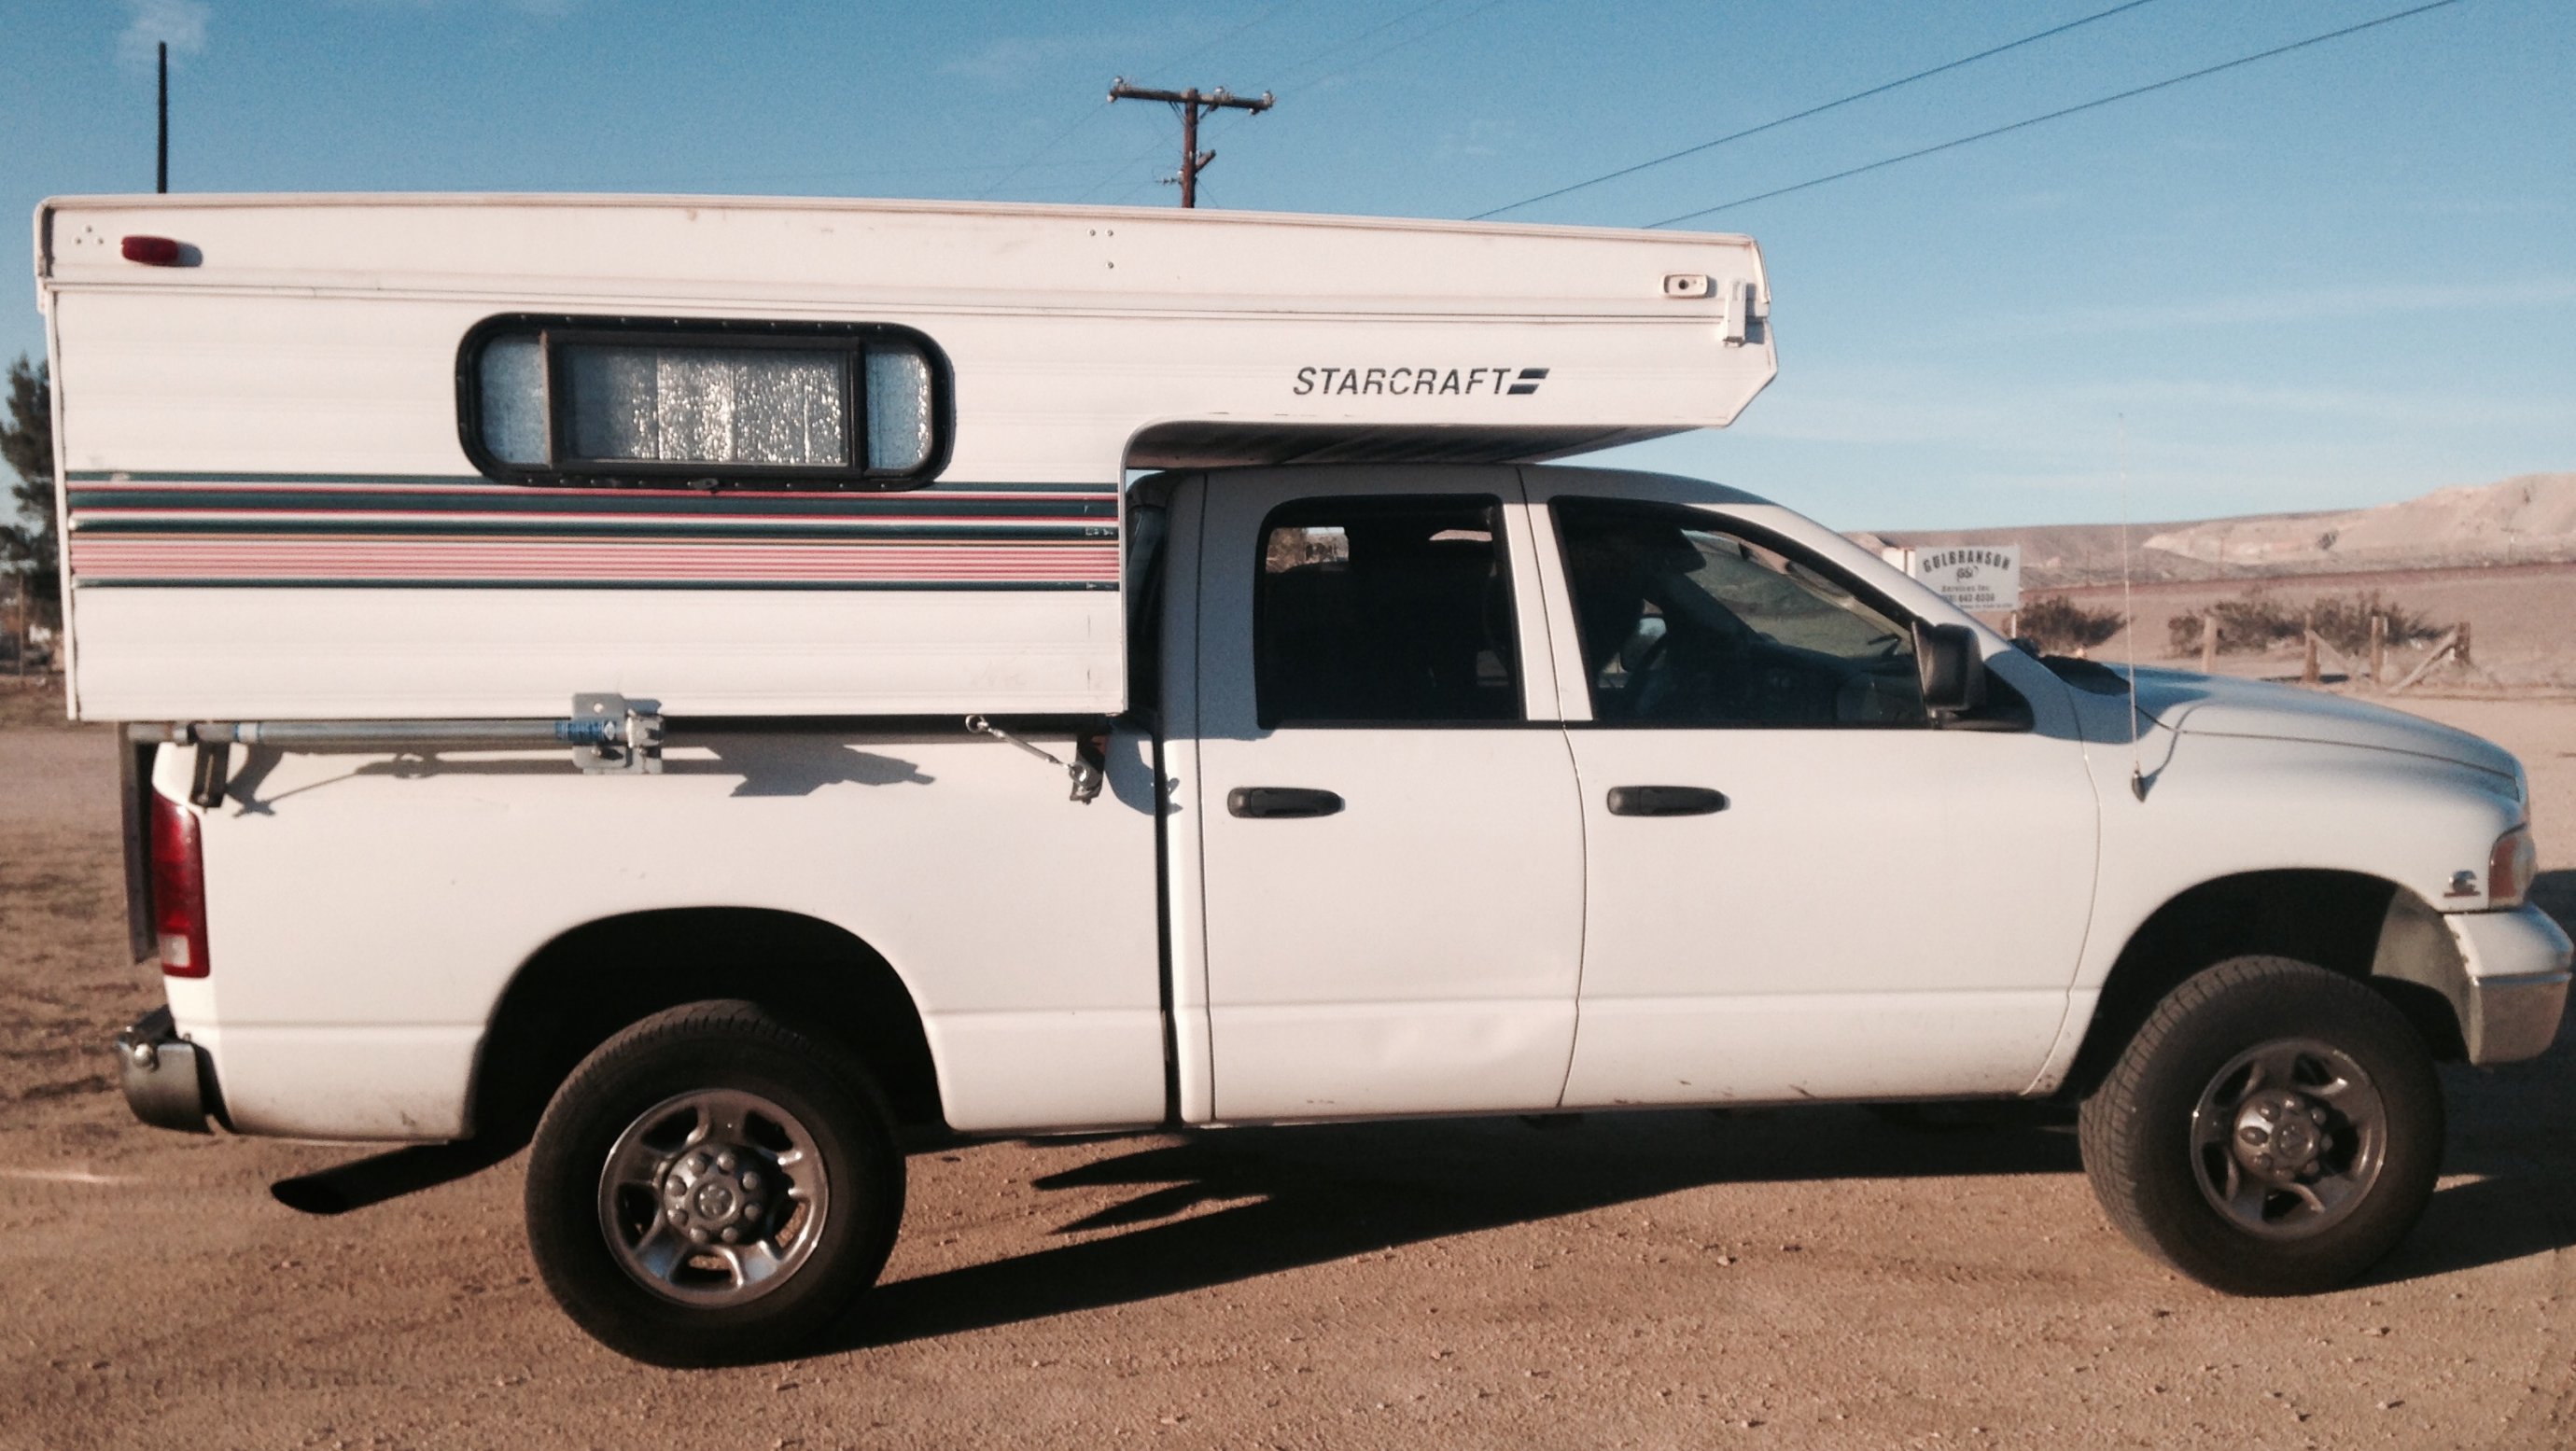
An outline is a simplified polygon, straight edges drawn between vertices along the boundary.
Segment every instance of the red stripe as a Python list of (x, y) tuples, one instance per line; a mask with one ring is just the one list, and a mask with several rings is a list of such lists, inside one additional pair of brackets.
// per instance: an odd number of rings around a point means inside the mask
[[(401, 484), (371, 483), (89, 480), (70, 483), (74, 490), (238, 492), (308, 491), (352, 493), (417, 493), (567, 498), (704, 498), (811, 499), (818, 495), (812, 490), (722, 490), (623, 488), (555, 488), (502, 484)], [(941, 488), (889, 491), (881, 495), (852, 491), (829, 495), (857, 504), (881, 498), (933, 497), (945, 500), (1096, 499), (1117, 497), (1115, 488), (1066, 485), (1059, 489), (1006, 491)]]
[(1087, 543), (1023, 545), (709, 545), (368, 543), (348, 546), (335, 541), (75, 541), (72, 550), (73, 576), (97, 579), (156, 576), (323, 578), (457, 578), (547, 575), (610, 579), (642, 576), (702, 580), (868, 580), (1115, 581), (1120, 559), (1116, 545)]

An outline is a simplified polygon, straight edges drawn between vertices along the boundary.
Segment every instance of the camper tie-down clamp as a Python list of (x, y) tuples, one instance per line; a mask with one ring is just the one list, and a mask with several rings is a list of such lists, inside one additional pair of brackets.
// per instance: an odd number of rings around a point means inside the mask
[(277, 748), (504, 748), (527, 744), (570, 744), (576, 765), (586, 774), (655, 774), (662, 769), (663, 720), (646, 702), (634, 702), (613, 692), (576, 694), (566, 719), (469, 719), (336, 721), (202, 722), (183, 727), (183, 739), (198, 746), (189, 796), (196, 806), (212, 808), (224, 800), (229, 747), (236, 744)]
[(966, 716), (964, 724), (968, 733), (989, 735), (1065, 771), (1071, 783), (1070, 800), (1088, 805), (1100, 795), (1105, 777), (1106, 733), (1084, 733), (1077, 737), (1076, 760), (1069, 762), (995, 725), (981, 714)]

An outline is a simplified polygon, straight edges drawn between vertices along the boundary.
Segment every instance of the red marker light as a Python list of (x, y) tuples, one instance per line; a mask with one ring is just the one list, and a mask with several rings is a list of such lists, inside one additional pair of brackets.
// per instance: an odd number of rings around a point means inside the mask
[(122, 255), (126, 260), (152, 266), (176, 266), (182, 263), (182, 244), (172, 239), (154, 236), (130, 235), (122, 238)]

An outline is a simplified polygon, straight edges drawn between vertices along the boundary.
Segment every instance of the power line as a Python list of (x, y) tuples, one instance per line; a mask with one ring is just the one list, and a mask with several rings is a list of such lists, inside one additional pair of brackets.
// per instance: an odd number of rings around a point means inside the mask
[[(1163, 140), (1157, 140), (1120, 162), (1111, 170), (1101, 175), (1075, 197), (1077, 203), (1089, 200), (1103, 189), (1158, 152), (1164, 150), (1169, 143)], [(1131, 193), (1137, 188), (1155, 179), (1149, 174), (1145, 181), (1139, 182), (1120, 198)], [(1174, 133), (1178, 131), (1176, 114), (1174, 119)]]
[(1275, 5), (1238, 27), (1177, 56), (1168, 58), (1154, 67), (1159, 70), (1172, 69), (1217, 47), (1230, 42), (1285, 12), (1307, 2), (1307, 0), (1285, 0), (1282, 4)]
[[(1115, 98), (1110, 96), (1085, 111), (1071, 124), (1041, 144), (978, 194), (978, 199), (986, 198), (1109, 109)], [(1303, 0), (1284, 0), (1259, 14), (1253, 19), (1158, 66), (1164, 68), (1195, 57), (1215, 47), (1229, 42), (1285, 12), (1307, 2)]]
[(978, 200), (988, 198), (1005, 184), (1014, 179), (1089, 123), (1108, 110), (1111, 103), (1107, 98), (1086, 111), (1073, 123), (1044, 142), (1015, 165), (1011, 166), (976, 195)]
[(1215, 159), (1216, 152), (1198, 148), (1200, 118), (1231, 108), (1256, 113), (1270, 109), (1275, 100), (1269, 91), (1256, 98), (1236, 97), (1221, 86), (1204, 94), (1194, 87), (1181, 91), (1135, 87), (1122, 77), (1114, 80), (1109, 92), (1109, 100), (1134, 99), (1160, 101), (1170, 104), (1180, 116), (1183, 131), (1180, 169), (1177, 178), (1182, 208), (1195, 208), (1196, 180), (1200, 171)]
[(1481, 220), (1621, 178), (1796, 122), (2086, 26), (2150, 3), (2155, 0), (2126, 0), (2126, 3), (1897, 79), (1708, 141), (1477, 214), (1467, 220)]
[[(1291, 67), (1291, 78), (1281, 84), (1294, 85), (1331, 79), (1376, 62), (1388, 54), (1497, 7), (1504, 0), (1492, 0), (1444, 20), (1440, 20), (1332, 69), (1318, 69), (1371, 39), (1424, 14), (1454, 3), (1458, 0), (1425, 0), (1383, 21), (1312, 52)], [(1116, 181), (1125, 168), (1144, 160), (1162, 147), (1157, 142), (1083, 190), (1079, 199), (1088, 199)], [(1232, 39), (1304, 1), (1289, 0), (1199, 50), (1203, 51)], [(1132, 183), (1116, 200), (1123, 201), (1151, 181)]]
[(1429, 0), (1423, 4), (1413, 7), (1375, 26), (1312, 53), (1282, 77), (1280, 84), (1299, 84), (1298, 72), (1323, 59), (1340, 53), (1365, 40), (1418, 15), (1452, 2), (1450, 0)]
[[(1473, 9), (1434, 23), (1409, 36), (1392, 42), (1353, 62), (1308, 78), (1303, 84), (1312, 87), (1349, 74), (1376, 63), (1395, 51), (1417, 43), (1441, 31), (1452, 28), (1496, 8), (1508, 0), (1488, 0)], [(2147, 3), (2147, 0), (2134, 0), (2134, 3)]]
[[(1385, 55), (1496, 6), (1503, 0), (1486, 0), (1486, 4), (1446, 20), (1438, 20), (1414, 34), (1392, 42), (1337, 69), (1311, 75), (1317, 63), (1345, 54), (1366, 40), (1425, 13), (1452, 3), (1456, 0), (1428, 0), (1385, 21), (1313, 52), (1290, 68), (1293, 74), (1308, 73), (1316, 83), (1373, 63)], [(1133, 183), (1111, 200), (1112, 205), (1122, 203), (1157, 179), (1150, 177)], [(1081, 194), (1085, 200), (1115, 182), (1119, 173), (1115, 170)], [(1161, 147), (1159, 143), (1140, 152), (1119, 169), (1141, 162)], [(1221, 119), (1238, 125), (1249, 118), (1249, 112), (1239, 116), (1228, 116)]]
[(2354, 34), (2456, 4), (2461, 0), (2435, 0), (2415, 7), (2019, 121), (1822, 176), (1646, 224), (1650, 228), (1666, 227), (1745, 205), (1797, 192), (2060, 119)]

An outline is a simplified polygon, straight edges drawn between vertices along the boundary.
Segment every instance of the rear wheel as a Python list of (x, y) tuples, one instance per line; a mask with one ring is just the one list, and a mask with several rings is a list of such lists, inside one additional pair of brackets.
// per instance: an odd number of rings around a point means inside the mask
[(2376, 1263), (2406, 1235), (2430, 1200), (2443, 1149), (2444, 1119), (2439, 1082), (2420, 1036), (2395, 1008), (2362, 984), (2306, 963), (2276, 957), (2243, 957), (2220, 963), (2186, 981), (2159, 1006), (2079, 1115), (2080, 1142), (2089, 1179), (2110, 1218), (2132, 1241), (2196, 1281), (2238, 1294), (2309, 1294), (2342, 1285)]
[(582, 1329), (624, 1355), (663, 1365), (699, 1365), (768, 1358), (791, 1352), (873, 1283), (891, 1247), (903, 1200), (903, 1168), (881, 1100), (860, 1065), (845, 1053), (792, 1030), (750, 1002), (704, 1002), (676, 1008), (634, 1024), (592, 1053), (558, 1091), (533, 1138), (526, 1202), (530, 1243), (547, 1288)]

